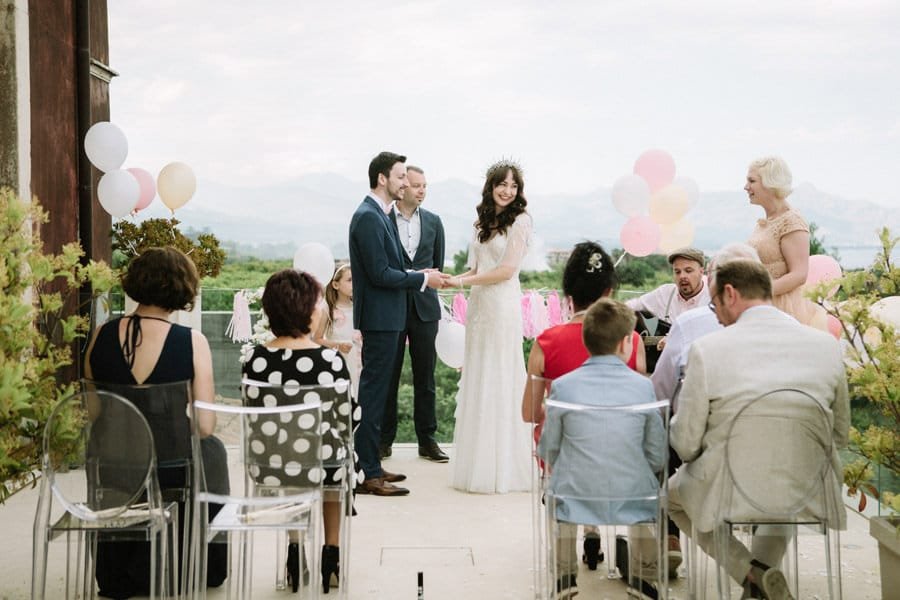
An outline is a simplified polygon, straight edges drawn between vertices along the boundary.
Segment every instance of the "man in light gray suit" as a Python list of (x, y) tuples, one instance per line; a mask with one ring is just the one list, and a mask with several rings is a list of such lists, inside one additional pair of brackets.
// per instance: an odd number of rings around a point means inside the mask
[[(830, 447), (829, 456), (810, 457), (810, 461), (830, 461), (833, 470), (824, 497), (812, 497), (804, 507), (804, 513), (827, 518), (830, 528), (845, 529), (846, 517), (840, 494), (841, 463), (836, 450), (847, 445), (849, 425), (849, 397), (839, 343), (825, 332), (803, 325), (771, 305), (772, 285), (768, 273), (759, 262), (738, 259), (716, 267), (710, 284), (711, 307), (725, 328), (694, 341), (689, 352), (687, 372), (678, 402), (679, 408), (671, 424), (671, 444), (685, 463), (670, 480), (670, 516), (683, 532), (690, 533), (695, 525), (699, 545), (715, 556), (713, 534), (723, 499), (732, 513), (752, 514), (754, 509), (735, 492), (725, 465), (725, 450), (731, 426), (741, 408), (768, 391), (789, 388), (807, 393), (821, 405), (821, 411), (811, 411), (797, 403), (785, 403), (771, 422), (792, 426), (798, 435), (807, 430), (821, 430), (823, 413), (831, 429), (822, 433)], [(783, 575), (777, 568), (785, 551), (787, 538), (775, 532), (756, 532), (750, 551), (733, 537), (729, 540), (726, 567), (731, 577), (744, 585), (744, 598), (792, 599)], [(772, 439), (762, 428), (754, 437), (758, 451), (730, 457), (732, 473), (768, 474), (762, 483), (770, 497), (790, 496), (810, 474), (784, 471), (777, 458), (781, 442), (786, 446), (791, 440)]]

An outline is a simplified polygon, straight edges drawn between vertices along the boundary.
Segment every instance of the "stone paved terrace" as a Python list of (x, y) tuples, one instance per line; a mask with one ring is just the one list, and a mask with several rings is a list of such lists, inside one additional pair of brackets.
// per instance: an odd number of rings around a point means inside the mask
[[(403, 600), (416, 598), (416, 573), (423, 570), (427, 600), (461, 599), (533, 599), (531, 511), (530, 494), (474, 495), (457, 492), (448, 486), (449, 466), (418, 459), (414, 445), (395, 445), (394, 455), (385, 462), (389, 470), (408, 474), (409, 496), (399, 498), (357, 497), (358, 516), (352, 522), (350, 599), (356, 600)], [(0, 549), (0, 600), (29, 598), (32, 528), (38, 489), (25, 489), (12, 496), (0, 510), (0, 520), (4, 541)], [(851, 600), (875, 600), (881, 597), (876, 544), (868, 534), (868, 521), (854, 513), (849, 514), (849, 531), (842, 532), (841, 543), (844, 598)], [(274, 591), (274, 544), (259, 535), (255, 547), (254, 598), (290, 598), (289, 593)], [(581, 599), (626, 598), (625, 586), (618, 580), (607, 580), (602, 567), (593, 573), (583, 567), (578, 579)], [(814, 579), (822, 569), (821, 546), (817, 536), (801, 536), (800, 579)], [(61, 597), (63, 552), (61, 543), (51, 549), (48, 598)], [(672, 598), (686, 598), (684, 578), (672, 584)], [(212, 591), (209, 598), (225, 598), (224, 591)], [(808, 592), (803, 599), (822, 598), (817, 592)]]

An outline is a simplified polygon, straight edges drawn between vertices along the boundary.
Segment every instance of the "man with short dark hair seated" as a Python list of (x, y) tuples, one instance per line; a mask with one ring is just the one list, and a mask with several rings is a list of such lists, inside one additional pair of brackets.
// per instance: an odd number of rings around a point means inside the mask
[[(849, 417), (848, 391), (840, 346), (830, 335), (802, 324), (771, 305), (772, 285), (767, 271), (760, 263), (749, 260), (736, 260), (717, 266), (710, 280), (711, 307), (725, 328), (693, 341), (689, 354), (687, 372), (679, 398), (677, 412), (671, 423), (671, 443), (685, 463), (669, 481), (669, 514), (682, 531), (690, 534), (694, 525), (698, 531), (697, 542), (708, 553), (715, 555), (713, 530), (721, 524), (718, 515), (723, 498), (738, 498), (725, 465), (725, 451), (732, 423), (742, 409), (768, 391), (794, 389), (810, 395), (822, 408), (815, 413), (785, 404), (783, 417), (798, 429), (818, 429), (822, 419), (811, 421), (823, 414), (831, 424), (832, 453), (827, 458), (836, 474), (842, 471), (836, 449), (848, 443)], [(728, 555), (723, 557), (729, 575), (744, 586), (743, 598), (792, 599), (783, 574), (778, 569), (789, 538), (774, 532), (755, 536), (750, 550), (732, 536), (729, 540)], [(840, 497), (840, 481), (834, 477), (826, 498), (811, 498), (806, 510), (817, 516), (830, 518), (830, 528), (845, 529), (847, 519)], [(766, 493), (774, 498), (790, 493), (809, 473), (796, 473), (796, 480), (782, 474), (766, 480)], [(730, 456), (732, 472), (766, 472), (758, 455)], [(779, 443), (760, 432), (760, 444)], [(823, 505), (834, 507), (832, 515), (821, 515)], [(738, 511), (745, 512), (748, 508), (739, 504)], [(773, 473), (779, 465), (771, 464)]]

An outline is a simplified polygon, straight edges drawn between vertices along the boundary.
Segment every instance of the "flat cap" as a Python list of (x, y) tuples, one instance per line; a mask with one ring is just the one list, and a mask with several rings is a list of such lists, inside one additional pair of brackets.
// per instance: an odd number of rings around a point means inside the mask
[(705, 258), (704, 254), (701, 250), (691, 247), (684, 247), (675, 250), (670, 253), (667, 258), (669, 264), (673, 264), (677, 258), (682, 258), (697, 262), (702, 266), (705, 264)]

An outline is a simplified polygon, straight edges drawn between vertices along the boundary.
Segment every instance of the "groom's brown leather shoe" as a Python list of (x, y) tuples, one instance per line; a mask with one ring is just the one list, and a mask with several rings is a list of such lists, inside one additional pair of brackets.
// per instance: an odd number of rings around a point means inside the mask
[(403, 481), (407, 479), (407, 477), (405, 474), (393, 473), (383, 470), (382, 478), (387, 482), (391, 483), (395, 483)]
[(356, 487), (356, 494), (371, 494), (381, 496), (400, 496), (410, 494), (408, 489), (396, 486), (386, 481), (383, 477), (367, 479), (364, 482)]

